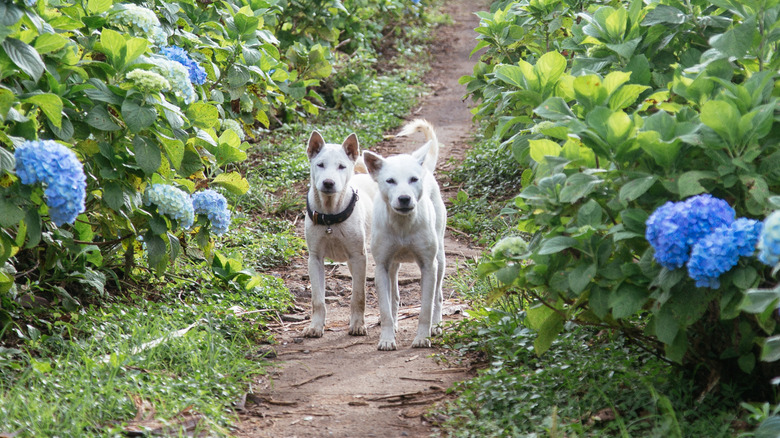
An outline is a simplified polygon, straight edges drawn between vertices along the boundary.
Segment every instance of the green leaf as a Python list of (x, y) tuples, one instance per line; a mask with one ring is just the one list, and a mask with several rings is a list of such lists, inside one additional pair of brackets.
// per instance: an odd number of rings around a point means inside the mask
[(242, 177), (238, 172), (231, 172), (229, 173), (223, 173), (217, 176), (213, 181), (214, 183), (223, 187), (232, 193), (239, 195), (245, 194), (249, 189), (249, 184), (247, 180)]
[(546, 139), (540, 139), (538, 140), (529, 140), (531, 158), (538, 163), (544, 162), (546, 156), (551, 156), (558, 157), (562, 148), (557, 142)]
[(561, 190), (559, 198), (562, 203), (574, 203), (593, 192), (599, 184), (600, 184), (604, 181), (593, 175), (582, 173), (576, 173), (567, 178), (566, 182)]
[(587, 263), (579, 265), (568, 274), (569, 287), (574, 294), (578, 295), (582, 293), (594, 277), (597, 271), (597, 266), (594, 264)]
[(743, 300), (739, 307), (742, 310), (746, 312), (755, 314), (764, 312), (767, 308), (776, 308), (780, 302), (780, 286), (773, 289), (751, 289), (746, 292)]
[(728, 145), (734, 145), (738, 143), (738, 128), (741, 115), (736, 106), (730, 102), (722, 100), (708, 100), (702, 107), (700, 117), (702, 123), (714, 130), (718, 135), (726, 141)]
[(183, 142), (179, 140), (175, 139), (168, 138), (164, 136), (158, 134), (157, 138), (162, 144), (165, 150), (167, 156), (174, 168), (179, 169), (181, 166), (184, 155), (185, 148)]
[(113, 4), (112, 0), (88, 0), (87, 5), (87, 12), (91, 15), (98, 15), (109, 10)]
[(39, 53), (30, 45), (20, 40), (10, 37), (6, 37), (1, 44), (6, 53), (16, 66), (18, 67), (32, 79), (37, 82), (43, 74), (45, 67), (42, 59)]
[(124, 120), (131, 132), (137, 133), (151, 126), (157, 118), (157, 113), (155, 108), (139, 104), (139, 101), (131, 99), (126, 99), (123, 103), (121, 109), (121, 113)]
[(190, 104), (186, 111), (186, 117), (191, 121), (192, 125), (203, 129), (207, 129), (216, 126), (219, 120), (219, 113), (216, 107), (213, 105), (201, 102), (197, 102)]
[(678, 182), (678, 188), (680, 193), (680, 197), (683, 198), (707, 192), (707, 190), (698, 182), (703, 179), (710, 179), (717, 180), (717, 174), (712, 171), (693, 171), (688, 171), (680, 176)]
[(601, 225), (603, 214), (603, 209), (597, 201), (593, 199), (589, 199), (585, 204), (581, 206), (577, 212), (577, 226), (581, 227), (586, 226), (590, 226), (595, 228)]
[(753, 40), (758, 31), (755, 17), (751, 16), (741, 23), (728, 30), (722, 34), (714, 36), (709, 40), (710, 45), (717, 50), (728, 57), (732, 57), (741, 58), (747, 54), (749, 49), (753, 46)]
[(557, 336), (564, 329), (564, 319), (562, 315), (556, 312), (548, 318), (545, 321), (538, 331), (538, 335), (534, 342), (534, 350), (538, 357), (540, 356), (548, 350)]
[(773, 336), (766, 339), (762, 347), (761, 360), (767, 362), (772, 362), (780, 360), (780, 336)]
[(524, 71), (524, 69), (518, 66), (510, 65), (500, 65), (494, 71), (496, 78), (512, 86), (522, 89), (526, 89), (526, 77)]
[(27, 226), (27, 242), (25, 246), (27, 248), (31, 248), (37, 246), (41, 239), (42, 235), (42, 225), (40, 217), (37, 210), (33, 209), (27, 211), (25, 218), (25, 222)]
[(743, 355), (738, 359), (738, 366), (744, 373), (749, 374), (753, 371), (756, 363), (755, 355), (751, 352)]
[(44, 93), (30, 96), (24, 99), (23, 102), (31, 103), (36, 105), (43, 111), (47, 118), (51, 121), (53, 125), (59, 128), (62, 126), (62, 117), (63, 103), (59, 96), (49, 93)]
[(674, 7), (657, 3), (655, 8), (648, 12), (642, 22), (642, 26), (652, 26), (656, 24), (671, 24), (675, 25), (684, 23), (686, 20), (686, 14)]
[(655, 325), (654, 323), (655, 333), (659, 340), (665, 344), (669, 345), (673, 344), (680, 330), (680, 325), (675, 315), (664, 305), (655, 315)]
[(556, 236), (548, 239), (546, 239), (542, 242), (541, 247), (538, 252), (539, 255), (544, 255), (557, 253), (566, 249), (577, 246), (578, 242), (576, 239), (566, 236)]
[(591, 74), (576, 77), (573, 83), (574, 90), (577, 100), (584, 105), (586, 109), (590, 109), (596, 106), (603, 104), (609, 94), (602, 84), (602, 80), (599, 76)]
[(134, 153), (136, 162), (146, 175), (151, 175), (159, 169), (161, 165), (161, 151), (157, 146), (148, 142), (140, 136), (136, 136), (133, 140)]
[(167, 268), (169, 259), (165, 241), (159, 236), (149, 232), (144, 235), (144, 241), (146, 245), (147, 258), (149, 266), (155, 270), (158, 275), (164, 273)]
[(673, 343), (664, 345), (666, 357), (677, 363), (682, 363), (683, 360), (688, 348), (688, 344), (687, 335), (684, 330), (680, 330), (675, 338)]
[(148, 40), (142, 38), (130, 37), (126, 42), (126, 46), (123, 59), (126, 64), (130, 64), (143, 54), (145, 53), (149, 44)]
[(609, 103), (609, 108), (613, 110), (620, 110), (631, 106), (639, 97), (644, 91), (650, 88), (646, 86), (633, 84), (629, 84), (621, 87), (614, 93), (610, 96)]
[(617, 319), (626, 318), (634, 314), (640, 310), (648, 299), (648, 293), (646, 288), (641, 287), (628, 283), (624, 282), (612, 293), (609, 299), (609, 305), (612, 310), (613, 317)]
[(103, 200), (109, 207), (115, 211), (119, 212), (124, 204), (124, 195), (123, 191), (121, 187), (117, 182), (109, 181), (104, 183), (103, 190)]
[(547, 87), (551, 84), (555, 84), (560, 78), (566, 68), (567, 64), (566, 58), (556, 51), (550, 51), (541, 56), (534, 67), (534, 71), (539, 79), (541, 87)]
[(122, 58), (122, 53), (126, 54), (127, 50), (125, 39), (121, 34), (108, 28), (102, 28), (100, 38), (101, 45), (100, 50), (107, 55), (111, 63), (117, 70), (121, 70), (125, 65), (126, 61)]
[(635, 200), (647, 192), (658, 179), (658, 177), (654, 175), (650, 175), (632, 180), (620, 188), (619, 195), (620, 200), (625, 203)]
[(650, 155), (659, 166), (666, 168), (670, 167), (676, 160), (682, 145), (677, 141), (667, 142), (661, 139), (661, 133), (654, 131), (643, 131), (638, 133), (636, 139), (638, 144), (641, 149)]
[(116, 131), (122, 128), (114, 122), (107, 110), (104, 106), (97, 105), (88, 110), (86, 121), (90, 126), (103, 131)]
[(68, 43), (69, 39), (57, 33), (45, 33), (40, 35), (35, 39), (34, 46), (36, 51), (40, 54), (44, 54), (56, 51), (61, 49)]
[(25, 215), (24, 211), (17, 205), (4, 197), (0, 197), (0, 211), (3, 211), (0, 215), (0, 226), (7, 228), (18, 225)]
[(541, 117), (556, 121), (576, 119), (576, 116), (561, 97), (551, 97), (544, 101), (541, 105), (534, 109), (534, 112)]

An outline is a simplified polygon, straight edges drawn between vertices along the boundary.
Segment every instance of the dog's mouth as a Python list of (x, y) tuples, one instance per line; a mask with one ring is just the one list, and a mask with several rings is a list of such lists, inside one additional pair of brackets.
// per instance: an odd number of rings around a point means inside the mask
[(396, 206), (395, 211), (402, 214), (407, 214), (413, 211), (414, 209), (414, 207), (397, 207)]

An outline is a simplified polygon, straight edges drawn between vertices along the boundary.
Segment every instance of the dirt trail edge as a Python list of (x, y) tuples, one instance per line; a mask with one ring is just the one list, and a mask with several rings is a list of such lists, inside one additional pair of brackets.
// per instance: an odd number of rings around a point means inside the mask
[[(256, 381), (240, 413), (240, 422), (235, 434), (240, 437), (425, 437), (435, 433), (435, 422), (424, 415), (431, 405), (444, 399), (446, 389), (469, 376), (467, 370), (448, 367), (435, 361), (432, 355), (436, 350), (409, 348), (416, 332), (420, 300), (419, 269), (414, 264), (404, 264), (400, 273), (401, 307), (399, 314), (398, 351), (378, 352), (379, 318), (373, 279), (373, 259), (368, 273), (366, 321), (369, 336), (355, 337), (348, 335), (350, 281), (349, 270), (343, 265), (326, 266), (326, 300), (328, 313), (324, 337), (317, 339), (302, 339), (301, 332), (307, 326), (311, 294), (305, 260), (299, 260), (280, 274), (297, 297), (303, 313), (283, 316), (276, 335), (280, 345), (275, 346), (278, 367)], [(473, 128), (468, 103), (461, 100), (466, 91), (457, 81), (463, 75), (470, 74), (475, 61), (468, 58), (474, 46), (478, 19), (473, 12), (487, 9), (489, 1), (454, 0), (446, 3), (445, 10), (453, 18), (453, 24), (437, 29), (433, 46), (433, 68), (426, 78), (433, 91), (408, 118), (426, 118), (435, 126), (440, 143), (444, 145), (440, 153), (437, 177), (446, 200), (457, 192), (442, 175), (462, 160)], [(446, 279), (481, 251), (448, 230), (446, 237), (447, 273), (445, 280), (444, 320), (459, 318), (465, 307), (454, 295)], [(385, 156), (412, 151), (425, 141), (420, 133), (409, 139), (391, 139), (371, 149)]]

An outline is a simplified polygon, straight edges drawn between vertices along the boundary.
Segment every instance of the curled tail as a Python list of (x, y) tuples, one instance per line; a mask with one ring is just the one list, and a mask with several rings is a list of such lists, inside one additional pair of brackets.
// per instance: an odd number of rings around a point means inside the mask
[(433, 125), (423, 119), (415, 119), (404, 126), (396, 136), (408, 136), (417, 132), (423, 133), (427, 143), (411, 154), (419, 159), (423, 159), (422, 164), (426, 168), (433, 173), (436, 167), (440, 146)]

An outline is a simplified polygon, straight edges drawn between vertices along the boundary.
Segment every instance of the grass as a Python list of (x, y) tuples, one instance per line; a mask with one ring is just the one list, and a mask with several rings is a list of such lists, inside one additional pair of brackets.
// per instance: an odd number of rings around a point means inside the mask
[(477, 377), (456, 387), (458, 398), (441, 411), (449, 418), (443, 426), (446, 437), (499, 437), (564, 436), (723, 437), (734, 436), (733, 424), (738, 420), (739, 394), (724, 389), (719, 393), (700, 397), (700, 390), (681, 374), (674, 372), (666, 362), (638, 350), (619, 334), (570, 324), (545, 355), (537, 357), (532, 348), (537, 335), (524, 325), (524, 313), (516, 303), (473, 312), (472, 318), (449, 328), (444, 343), (458, 355), (448, 360), (471, 360), (483, 365)]

